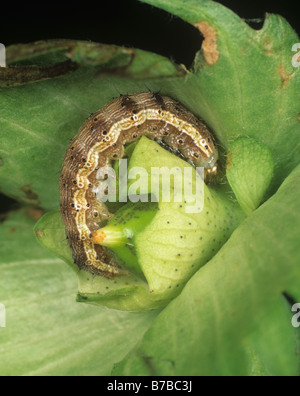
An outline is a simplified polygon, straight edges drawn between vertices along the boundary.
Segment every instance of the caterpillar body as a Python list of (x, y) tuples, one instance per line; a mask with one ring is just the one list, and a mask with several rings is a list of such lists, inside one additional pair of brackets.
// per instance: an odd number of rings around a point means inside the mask
[(125, 95), (111, 101), (100, 110), (90, 116), (82, 126), (77, 134), (72, 140), (67, 150), (60, 175), (60, 202), (62, 218), (65, 225), (68, 242), (73, 254), (73, 258), (78, 267), (96, 275), (112, 278), (127, 274), (127, 271), (120, 267), (110, 253), (107, 248), (93, 243), (92, 234), (105, 220), (109, 220), (112, 216), (105, 204), (98, 201), (96, 192), (100, 182), (97, 178), (97, 174), (100, 168), (110, 166), (113, 161), (123, 158), (125, 146), (130, 143), (136, 141), (143, 135), (169, 148), (195, 166), (204, 167), (208, 173), (215, 173), (217, 169), (218, 152), (212, 135), (204, 123), (197, 118), (180, 104), (171, 98), (151, 93), (140, 93), (132, 95)]

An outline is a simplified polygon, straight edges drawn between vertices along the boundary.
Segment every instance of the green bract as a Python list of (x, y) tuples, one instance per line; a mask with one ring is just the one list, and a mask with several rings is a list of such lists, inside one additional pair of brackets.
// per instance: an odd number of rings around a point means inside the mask
[[(299, 330), (291, 327), (292, 311), (282, 294), (289, 295), (289, 301), (300, 302), (299, 196), (300, 176), (300, 70), (292, 65), (294, 46), (300, 39), (283, 17), (267, 14), (262, 30), (254, 30), (230, 10), (211, 0), (148, 0), (144, 2), (164, 9), (192, 24), (204, 37), (203, 47), (196, 55), (190, 71), (161, 56), (143, 51), (95, 43), (64, 40), (12, 46), (7, 48), (8, 68), (0, 68), (0, 188), (2, 193), (43, 209), (48, 212), (35, 228), (38, 238), (52, 253), (38, 246), (32, 233), (34, 222), (22, 210), (5, 218), (0, 225), (0, 303), (5, 304), (7, 315), (7, 329), (0, 328), (0, 374), (31, 374), (108, 375), (117, 361), (114, 373), (121, 375), (299, 375)], [(158, 210), (139, 229), (135, 228), (134, 259), (125, 263), (136, 275), (111, 281), (90, 275), (74, 266), (59, 213), (59, 174), (67, 145), (87, 117), (115, 96), (149, 90), (175, 98), (209, 125), (217, 139), (220, 151), (221, 169), (217, 185), (205, 187), (205, 196), (211, 199), (202, 213), (189, 220), (186, 212), (174, 204), (158, 202)], [(171, 162), (182, 166), (181, 160), (168, 153), (155, 153), (157, 147), (144, 141), (129, 150), (130, 165), (149, 166)], [(78, 300), (121, 310), (139, 311), (165, 307), (160, 314), (119, 312), (75, 303), (76, 278), (61, 258), (77, 272), (79, 283)], [(114, 252), (122, 261), (128, 252), (125, 244), (120, 252)], [(136, 206), (123, 208), (117, 202), (113, 210), (138, 210)]]
[(242, 137), (237, 139), (232, 143), (230, 152), (227, 158), (227, 178), (232, 188), (239, 203), (245, 212), (245, 213), (249, 214), (257, 208), (261, 203), (269, 187), (273, 176), (274, 168), (274, 161), (272, 155), (267, 147), (253, 139)]

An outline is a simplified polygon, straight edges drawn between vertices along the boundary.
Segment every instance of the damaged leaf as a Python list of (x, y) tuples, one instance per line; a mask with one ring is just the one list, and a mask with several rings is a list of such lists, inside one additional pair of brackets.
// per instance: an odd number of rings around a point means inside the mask
[(30, 185), (32, 190), (38, 197), (40, 205), (46, 209), (57, 209), (59, 199), (58, 182), (63, 158), (70, 139), (74, 137), (81, 125), (89, 115), (99, 109), (107, 102), (121, 93), (146, 90), (148, 82), (162, 81), (185, 75), (186, 71), (164, 57), (139, 50), (88, 42), (60, 40), (15, 45), (7, 48), (8, 68), (0, 68), (0, 155), (1, 159), (0, 174), (0, 191), (24, 202), (23, 185)]
[[(188, 108), (201, 117), (209, 124), (216, 135), (222, 148), (229, 151), (234, 140), (241, 136), (253, 138), (262, 143), (269, 149), (274, 158), (275, 164), (274, 175), (269, 193), (269, 197), (275, 191), (290, 172), (299, 164), (300, 158), (300, 102), (299, 98), (300, 86), (300, 68), (295, 68), (292, 63), (294, 43), (300, 43), (300, 38), (284, 18), (278, 15), (267, 14), (262, 30), (255, 30), (233, 12), (217, 2), (209, 0), (143, 0), (143, 2), (159, 7), (183, 19), (197, 28), (204, 37), (203, 46), (196, 55), (193, 67), (189, 76), (190, 81), (182, 86), (176, 97)], [(223, 166), (227, 160), (223, 157)]]

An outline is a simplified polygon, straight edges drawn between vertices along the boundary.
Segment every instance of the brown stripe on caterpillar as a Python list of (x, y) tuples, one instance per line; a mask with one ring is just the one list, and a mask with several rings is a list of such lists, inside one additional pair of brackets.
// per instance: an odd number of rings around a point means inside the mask
[(61, 210), (63, 221), (65, 225), (67, 238), (73, 254), (74, 261), (80, 268), (95, 274), (110, 278), (128, 274), (111, 256), (107, 248), (93, 244), (91, 236), (93, 232), (100, 228), (101, 224), (112, 217), (105, 204), (97, 201), (96, 193), (98, 184), (97, 173), (99, 169), (110, 165), (113, 160), (117, 160), (123, 157), (125, 145), (137, 140), (143, 135), (158, 142), (184, 158), (195, 166), (201, 166), (206, 168), (207, 173), (215, 173), (218, 154), (213, 137), (205, 124), (177, 102), (167, 97), (151, 93), (139, 93), (132, 95), (127, 95), (113, 100), (88, 118), (70, 144), (65, 156), (60, 178)]

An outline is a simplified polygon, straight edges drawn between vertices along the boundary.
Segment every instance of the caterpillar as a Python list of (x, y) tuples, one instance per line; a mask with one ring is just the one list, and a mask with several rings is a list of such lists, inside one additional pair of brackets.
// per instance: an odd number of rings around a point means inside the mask
[(91, 115), (82, 126), (77, 134), (72, 140), (66, 152), (60, 176), (60, 203), (62, 219), (65, 226), (67, 239), (73, 254), (73, 258), (78, 267), (95, 275), (111, 278), (128, 274), (114, 259), (107, 248), (93, 243), (92, 235), (105, 220), (109, 220), (112, 216), (105, 204), (97, 201), (97, 189), (101, 181), (97, 179), (97, 173), (100, 168), (110, 166), (115, 161), (123, 157), (125, 146), (130, 143), (136, 141), (143, 135), (169, 148), (195, 166), (204, 167), (209, 175), (217, 172), (218, 152), (212, 135), (207, 126), (179, 103), (172, 99), (156, 93), (147, 92), (130, 95), (124, 95), (111, 101), (100, 110)]

